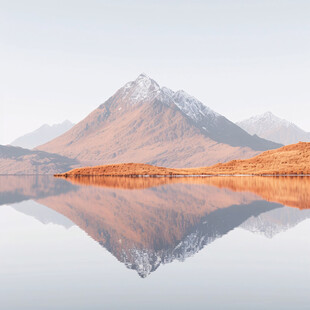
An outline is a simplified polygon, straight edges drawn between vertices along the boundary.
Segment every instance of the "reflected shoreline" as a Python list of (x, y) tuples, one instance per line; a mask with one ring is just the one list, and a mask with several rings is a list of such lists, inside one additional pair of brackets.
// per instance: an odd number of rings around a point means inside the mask
[[(90, 177), (84, 177), (60, 179), (49, 176), (8, 176), (0, 178), (0, 204), (26, 203), (14, 206), (15, 210), (33, 217), (44, 223), (55, 223), (66, 227), (75, 224), (130, 269), (134, 269), (143, 278), (155, 271), (160, 265), (170, 263), (176, 260), (183, 262), (216, 240), (238, 227), (254, 232), (262, 233), (270, 238), (310, 217), (309, 198), (310, 178), (304, 177), (181, 177), (174, 178)], [(50, 210), (40, 208), (40, 204)], [(38, 204), (32, 206), (31, 201)]]
[(310, 177), (306, 176), (239, 176), (201, 176), (155, 177), (127, 177), (105, 176), (79, 176), (77, 177), (68, 177), (63, 179), (75, 185), (94, 186), (132, 190), (144, 189), (171, 184), (193, 184), (214, 186), (220, 188), (226, 188), (236, 192), (251, 192), (261, 197), (266, 200), (301, 209), (306, 209), (310, 208), (310, 197), (309, 193), (310, 187)]

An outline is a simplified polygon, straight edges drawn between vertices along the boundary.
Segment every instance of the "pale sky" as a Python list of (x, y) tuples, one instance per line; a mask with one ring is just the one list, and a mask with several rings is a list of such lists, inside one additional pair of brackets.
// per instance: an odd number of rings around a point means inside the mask
[(127, 82), (136, 78), (143, 71), (160, 84), (174, 90), (183, 89), (214, 110), (235, 121), (268, 111), (293, 122), (305, 130), (310, 131), (310, 0), (192, 0), (188, 1), (164, 0), (149, 1), (127, 0), (83, 0), (52, 0), (0, 0), (0, 144), (5, 144), (45, 123), (52, 124), (68, 119), (77, 123)]

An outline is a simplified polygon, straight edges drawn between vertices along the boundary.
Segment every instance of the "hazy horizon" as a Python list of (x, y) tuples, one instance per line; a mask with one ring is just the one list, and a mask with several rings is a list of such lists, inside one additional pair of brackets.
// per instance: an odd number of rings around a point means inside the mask
[(67, 119), (74, 123), (78, 122), (112, 95), (127, 82), (135, 79), (143, 71), (161, 85), (175, 90), (182, 89), (194, 96), (206, 105), (235, 122), (268, 111), (297, 125), (306, 131), (310, 131), (308, 118), (310, 95), (308, 83), (310, 76), (310, 23), (309, 19), (310, 3), (304, 0), (290, 1), (229, 1), (155, 1), (87, 1), (44, 1), (17, 1), (5, 2), (0, 0), (1, 71), (0, 76), (2, 87), (0, 93), (0, 144), (6, 144), (46, 123), (51, 124), (60, 123)]

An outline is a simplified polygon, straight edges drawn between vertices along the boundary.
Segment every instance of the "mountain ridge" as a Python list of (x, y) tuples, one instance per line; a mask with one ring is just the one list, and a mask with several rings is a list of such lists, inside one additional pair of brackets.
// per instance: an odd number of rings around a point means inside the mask
[(236, 123), (236, 124), (242, 128), (250, 134), (255, 134), (263, 138), (279, 143), (286, 145), (297, 143), (301, 141), (304, 142), (310, 142), (310, 133), (303, 130), (293, 123), (286, 120), (278, 117), (271, 112), (269, 111), (259, 115), (257, 115)]
[(19, 137), (10, 143), (10, 145), (30, 149), (32, 149), (49, 141), (59, 136), (74, 126), (75, 125), (68, 120), (65, 120), (64, 122), (57, 124), (50, 125), (44, 124), (35, 130), (24, 135)]
[(204, 105), (198, 100), (182, 91), (175, 92), (165, 87), (160, 87), (155, 81), (142, 73), (136, 80), (127, 83), (106, 101), (70, 130), (59, 137), (37, 148), (48, 152), (61, 154), (68, 157), (77, 159), (87, 165), (129, 162), (140, 162), (173, 167), (184, 167), (208, 165), (233, 159), (250, 157), (264, 150), (277, 148), (281, 145), (248, 134), (233, 123)]

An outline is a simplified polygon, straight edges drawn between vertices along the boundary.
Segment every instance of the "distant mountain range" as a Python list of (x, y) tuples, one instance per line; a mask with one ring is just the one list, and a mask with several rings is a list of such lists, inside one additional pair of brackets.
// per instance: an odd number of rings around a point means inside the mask
[(36, 148), (43, 151), (58, 154), (79, 160), (82, 164), (90, 165), (129, 162), (147, 163), (173, 167), (205, 166), (234, 159), (248, 158), (263, 151), (280, 147), (281, 145), (249, 134), (223, 116), (213, 111), (195, 98), (182, 91), (175, 92), (165, 87), (161, 87), (152, 79), (142, 73), (136, 80), (128, 83), (84, 119), (67, 132), (51, 141)]
[(255, 134), (260, 137), (272, 141), (286, 145), (296, 143), (300, 141), (305, 142), (310, 142), (310, 133), (303, 130), (294, 124), (286, 120), (280, 118), (276, 116), (270, 112), (267, 112), (261, 115), (255, 116), (237, 123), (236, 124), (252, 135)]
[(50, 125), (46, 124), (43, 125), (34, 131), (26, 134), (14, 140), (11, 144), (13, 146), (18, 146), (24, 148), (30, 149), (34, 148), (51, 140), (61, 135), (74, 126), (74, 124), (67, 120), (59, 124)]

